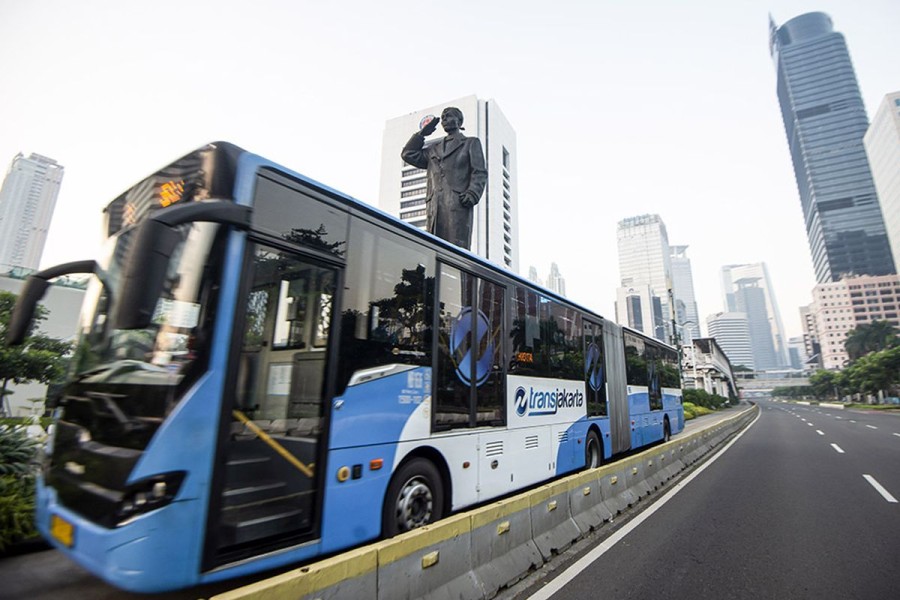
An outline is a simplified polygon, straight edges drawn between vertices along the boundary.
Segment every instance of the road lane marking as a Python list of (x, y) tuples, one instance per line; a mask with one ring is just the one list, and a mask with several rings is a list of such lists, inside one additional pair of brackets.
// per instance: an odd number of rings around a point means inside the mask
[(817, 432), (818, 434), (823, 436), (825, 435), (823, 431), (819, 430), (817, 430)]
[(536, 593), (530, 596), (529, 600), (546, 600), (565, 586), (626, 536), (640, 525), (719, 458), (759, 420), (761, 413), (758, 413), (755, 419), (717, 453), (684, 480), (678, 483), (655, 503), (638, 515), (621, 529), (595, 547)]
[(899, 501), (892, 495), (878, 482), (872, 476), (867, 474), (863, 474), (863, 476), (884, 498), (887, 502), (892, 503), (896, 503)]
[(853, 420), (848, 421), (851, 423), (857, 423), (855, 422), (857, 421)]
[(807, 425), (810, 426), (814, 426), (812, 423), (808, 422), (807, 421)]
[(900, 433), (893, 433), (894, 436), (900, 437)]
[(871, 429), (876, 429), (877, 431), (878, 427), (870, 425), (867, 425), (865, 426)]
[(836, 419), (841, 420), (844, 418), (842, 417), (839, 416), (835, 417)]
[(831, 445), (837, 452), (842, 454), (845, 453), (843, 449), (841, 447), (834, 443), (831, 444)]

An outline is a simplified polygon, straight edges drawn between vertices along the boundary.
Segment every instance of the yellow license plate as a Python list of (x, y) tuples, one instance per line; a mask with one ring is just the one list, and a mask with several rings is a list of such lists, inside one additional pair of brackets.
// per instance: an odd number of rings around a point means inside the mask
[(53, 538), (68, 547), (72, 547), (74, 543), (75, 529), (74, 525), (73, 525), (57, 515), (51, 515), (50, 532)]

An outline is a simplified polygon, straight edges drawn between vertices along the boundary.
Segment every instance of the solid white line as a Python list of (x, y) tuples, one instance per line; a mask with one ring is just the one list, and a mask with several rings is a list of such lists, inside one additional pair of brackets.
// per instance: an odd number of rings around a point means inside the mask
[(825, 435), (823, 431), (819, 430), (817, 430), (817, 432), (819, 435), (823, 435), (823, 436)]
[(837, 452), (842, 454), (845, 453), (843, 449), (840, 448), (837, 444), (833, 443), (831, 445)]
[(867, 425), (865, 426), (871, 429), (876, 429), (877, 431), (878, 427), (870, 425)]
[(753, 426), (760, 417), (760, 412), (750, 425), (736, 436), (710, 459), (685, 479), (677, 484), (659, 500), (610, 537), (602, 542), (536, 593), (528, 600), (546, 600), (561, 589), (594, 562), (640, 525), (719, 458)]
[(864, 474), (863, 476), (884, 498), (887, 502), (892, 503), (896, 503), (899, 501), (893, 496), (870, 475)]

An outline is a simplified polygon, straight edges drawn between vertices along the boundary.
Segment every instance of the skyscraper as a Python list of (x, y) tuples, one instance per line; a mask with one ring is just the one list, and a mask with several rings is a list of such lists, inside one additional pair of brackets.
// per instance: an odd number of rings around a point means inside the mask
[(27, 158), (20, 152), (13, 159), (0, 190), (0, 269), (7, 269), (11, 267), (38, 268), (55, 206), (64, 170), (55, 160), (33, 153)]
[(830, 16), (815, 11), (795, 17), (779, 27), (770, 19), (769, 49), (777, 70), (777, 92), (798, 188), (817, 282), (838, 281), (844, 274), (879, 275), (894, 273), (895, 269), (876, 192), (863, 145), (868, 120), (844, 37), (834, 30)]
[[(672, 342), (672, 308), (669, 294), (672, 283), (671, 254), (665, 225), (659, 215), (649, 214), (624, 219), (618, 223), (617, 236), (620, 278), (620, 288), (617, 294), (617, 322), (642, 331), (646, 334), (666, 342)], [(648, 314), (644, 309), (642, 319), (642, 329), (629, 321), (629, 310), (619, 299), (626, 297), (640, 298), (644, 293), (631, 294), (626, 291), (632, 289), (643, 291), (643, 286), (649, 286), (650, 305), (659, 304), (659, 312), (655, 308)], [(634, 300), (640, 305), (642, 300)]]
[(752, 370), (756, 369), (753, 354), (747, 315), (742, 312), (727, 312), (712, 315), (707, 318), (707, 325), (710, 337), (714, 338), (731, 363), (733, 367), (743, 366)]
[(565, 278), (562, 276), (556, 263), (552, 262), (551, 264), (550, 273), (548, 277), (547, 288), (561, 296), (566, 296), (566, 285)]
[[(425, 171), (407, 164), (400, 157), (401, 150), (426, 116), (440, 114), (445, 107), (454, 106), (460, 109), (464, 116), (464, 133), (470, 137), (478, 137), (482, 142), (488, 174), (488, 180), (483, 197), (475, 209), (471, 252), (516, 272), (519, 268), (516, 160), (516, 135), (495, 100), (481, 100), (472, 95), (422, 109), (387, 121), (383, 137), (382, 161), (379, 208), (415, 226), (424, 229), (426, 220), (425, 204), (426, 184)], [(443, 137), (443, 132), (439, 126), (437, 132), (426, 142)]]
[(683, 245), (670, 246), (673, 292), (676, 305), (676, 322), (682, 326), (681, 341), (689, 344), (691, 340), (700, 338), (700, 323), (698, 309), (695, 297), (693, 282), (691, 262), (686, 251), (689, 246)]
[(895, 266), (900, 265), (900, 91), (885, 96), (864, 138), (864, 144), (871, 168), (880, 203)]
[[(771, 358), (765, 358), (756, 369), (776, 368), (787, 365), (789, 361), (786, 344), (787, 340), (773, 287), (766, 264), (760, 261), (759, 263), (724, 265), (721, 271), (724, 310), (731, 312), (747, 312), (751, 330), (758, 332), (758, 350), (766, 344), (762, 331), (762, 327), (769, 327), (770, 333), (768, 337), (774, 348), (774, 365)], [(761, 290), (761, 292), (747, 292), (741, 300), (745, 303), (754, 304), (752, 297), (760, 293), (764, 300), (764, 306), (758, 307), (754, 306), (752, 313), (739, 306), (738, 293), (741, 281)]]

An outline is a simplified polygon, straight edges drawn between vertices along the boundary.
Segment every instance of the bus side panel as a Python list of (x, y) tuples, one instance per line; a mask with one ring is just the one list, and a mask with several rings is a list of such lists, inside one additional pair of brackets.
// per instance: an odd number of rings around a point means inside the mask
[[(398, 443), (406, 439), (422, 439), (429, 436), (431, 423), (431, 368), (421, 367), (349, 387), (342, 396), (334, 399), (331, 420), (330, 450), (326, 467), (322, 529), (323, 553), (339, 550), (380, 536), (383, 500), (392, 474), (398, 466)], [(348, 475), (345, 481), (340, 481), (343, 469)]]
[(581, 469), (586, 466), (586, 440), (589, 430), (593, 427), (598, 430), (601, 443), (603, 447), (603, 455), (607, 461), (612, 453), (612, 444), (609, 417), (589, 418), (585, 417), (569, 426), (567, 433), (568, 442), (566, 447), (560, 444), (557, 460), (557, 474), (560, 475)]
[(646, 386), (628, 386), (629, 424), (631, 432), (631, 449), (636, 449), (642, 447), (646, 442), (646, 437), (649, 437), (649, 432), (645, 432), (645, 425), (649, 418), (649, 394)]
[(682, 431), (684, 427), (684, 415), (682, 401), (682, 393), (681, 389), (674, 388), (670, 389), (663, 389), (663, 406), (665, 414), (669, 417), (670, 429), (670, 433), (673, 435)]

